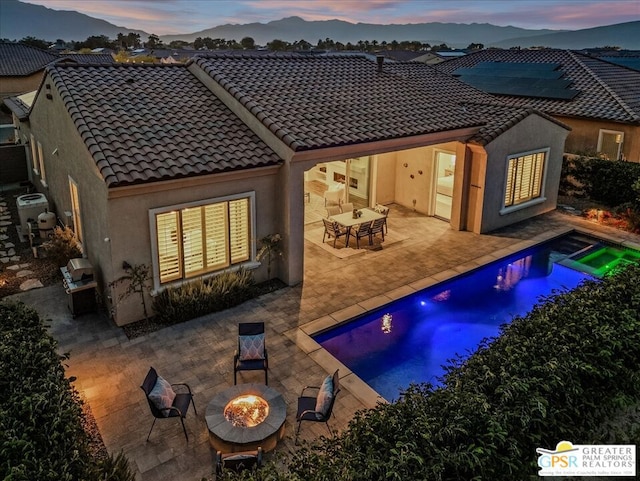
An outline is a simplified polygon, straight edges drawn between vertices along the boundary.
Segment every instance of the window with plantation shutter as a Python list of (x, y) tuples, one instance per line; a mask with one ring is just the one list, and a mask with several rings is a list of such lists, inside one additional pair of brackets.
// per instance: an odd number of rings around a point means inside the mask
[(505, 185), (505, 191), (504, 206), (508, 207), (522, 204), (537, 198), (541, 197), (543, 189), (543, 178), (545, 161), (548, 150), (530, 153), (508, 159), (507, 174)]
[(249, 204), (248, 199), (241, 199), (229, 202), (229, 231), (231, 258), (231, 262), (234, 263), (245, 261), (249, 259)]
[(190, 205), (169, 211), (159, 209), (150, 211), (155, 224), (159, 284), (195, 277), (251, 260), (253, 251), (251, 242), (253, 194), (248, 196), (233, 196), (216, 202), (204, 203), (200, 205)]
[(160, 282), (164, 283), (182, 278), (182, 272), (180, 258), (180, 244), (178, 240), (178, 218), (179, 220), (178, 212), (174, 211), (156, 215), (157, 232), (158, 264), (159, 268)]

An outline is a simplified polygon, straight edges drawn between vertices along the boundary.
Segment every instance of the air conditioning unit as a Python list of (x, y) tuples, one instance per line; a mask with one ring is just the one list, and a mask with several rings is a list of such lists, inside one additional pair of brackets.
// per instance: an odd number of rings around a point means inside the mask
[(37, 222), (39, 215), (49, 209), (48, 201), (45, 195), (40, 193), (36, 193), (32, 194), (28, 194), (22, 195), (17, 198), (17, 208), (20, 221), (22, 235), (27, 235), (29, 231), (29, 222)]

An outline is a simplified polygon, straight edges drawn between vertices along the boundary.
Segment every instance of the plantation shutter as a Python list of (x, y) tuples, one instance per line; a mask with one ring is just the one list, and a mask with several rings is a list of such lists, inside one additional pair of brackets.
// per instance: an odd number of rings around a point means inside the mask
[(178, 212), (169, 212), (156, 215), (157, 233), (158, 258), (160, 282), (163, 283), (182, 278), (180, 256), (180, 252), (178, 230)]
[(505, 206), (509, 206), (519, 204), (540, 196), (542, 192), (542, 181), (545, 156), (545, 152), (541, 152), (516, 158), (509, 159), (508, 169), (505, 190)]
[(182, 228), (183, 258), (185, 275), (189, 276), (201, 271), (204, 269), (204, 254), (202, 208), (197, 206), (196, 208), (184, 209), (182, 212)]
[(513, 203), (514, 195), (514, 191), (515, 177), (517, 170), (517, 159), (509, 159), (507, 177), (505, 193), (505, 206), (511, 206)]
[(250, 259), (250, 228), (249, 221), (250, 217), (249, 206), (249, 199), (245, 198), (236, 200), (229, 201), (229, 239), (231, 259), (232, 264)]
[(545, 153), (538, 153), (534, 155), (534, 165), (532, 166), (533, 170), (532, 188), (531, 197), (539, 197), (542, 193), (542, 178), (544, 163)]
[(227, 237), (228, 225), (226, 211), (227, 213), (227, 202), (212, 204), (204, 207), (205, 213), (205, 225), (206, 259), (207, 270), (213, 270), (225, 267), (229, 265), (229, 251), (227, 247)]

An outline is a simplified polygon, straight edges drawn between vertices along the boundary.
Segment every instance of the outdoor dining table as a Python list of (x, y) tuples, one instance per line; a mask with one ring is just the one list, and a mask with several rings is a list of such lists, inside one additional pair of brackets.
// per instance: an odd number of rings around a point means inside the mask
[(346, 246), (349, 247), (349, 239), (352, 227), (360, 224), (374, 221), (385, 217), (385, 215), (369, 208), (363, 208), (358, 211), (361, 212), (361, 216), (354, 218), (352, 212), (347, 212), (331, 216), (330, 219), (336, 222), (343, 227), (347, 228), (346, 242)]

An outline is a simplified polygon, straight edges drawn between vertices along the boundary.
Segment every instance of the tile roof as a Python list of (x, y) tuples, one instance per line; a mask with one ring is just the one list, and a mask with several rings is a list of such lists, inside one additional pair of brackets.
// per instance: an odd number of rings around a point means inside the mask
[(22, 44), (10, 42), (0, 42), (0, 77), (5, 76), (27, 76), (44, 69), (45, 66), (59, 59), (58, 55), (41, 49)]
[(377, 72), (377, 65), (363, 57), (329, 56), (243, 56), (212, 55), (195, 57), (192, 62), (224, 88), (280, 139), (294, 151), (333, 147), (481, 126), (485, 121), (459, 105), (462, 100), (487, 99), (487, 95), (425, 65), (416, 63), (409, 64), (385, 63), (382, 74)]
[(472, 67), (478, 63), (494, 61), (515, 62), (559, 63), (567, 78), (573, 81), (571, 88), (581, 91), (573, 100), (558, 100), (500, 95), (500, 100), (510, 105), (524, 107), (532, 107), (551, 115), (597, 119), (636, 124), (640, 123), (640, 72), (613, 64), (572, 51), (551, 49), (539, 50), (505, 50), (491, 49), (469, 54), (460, 58), (448, 60), (433, 67), (449, 74), (462, 67)]
[(63, 59), (68, 60), (72, 60), (78, 63), (89, 64), (112, 64), (116, 63), (114, 59), (111, 54), (105, 53), (78, 54), (76, 53), (61, 53), (60, 56)]
[(75, 64), (54, 64), (46, 69), (108, 187), (137, 184), (280, 164), (282, 160), (267, 146), (218, 99), (183, 65), (138, 65), (122, 64), (95, 66)]

